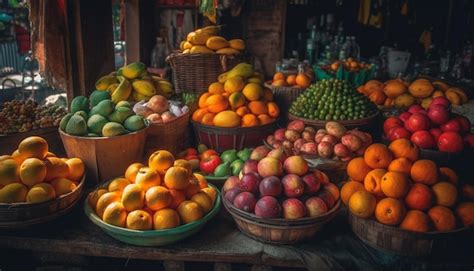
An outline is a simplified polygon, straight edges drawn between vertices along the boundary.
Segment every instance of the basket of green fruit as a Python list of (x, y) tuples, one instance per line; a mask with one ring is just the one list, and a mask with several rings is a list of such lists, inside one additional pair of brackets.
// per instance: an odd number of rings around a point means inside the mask
[(301, 120), (307, 125), (317, 128), (324, 128), (326, 121), (337, 121), (348, 129), (358, 128), (367, 131), (374, 131), (379, 113), (377, 107), (371, 103), (369, 99), (357, 92), (351, 84), (346, 81), (337, 79), (327, 79), (318, 82), (312, 85), (293, 102), (289, 110), (289, 120)]

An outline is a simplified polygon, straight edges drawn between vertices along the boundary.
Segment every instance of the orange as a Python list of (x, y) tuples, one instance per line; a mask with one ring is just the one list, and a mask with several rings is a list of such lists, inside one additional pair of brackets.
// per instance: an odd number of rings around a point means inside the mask
[(137, 184), (128, 184), (123, 191), (121, 198), (121, 202), (124, 206), (127, 211), (132, 211), (136, 210), (141, 209), (145, 206), (145, 193), (143, 189)]
[(198, 179), (193, 176), (194, 177), (189, 180), (189, 183), (187, 187), (184, 191), (184, 193), (187, 199), (189, 199), (195, 194), (201, 191), (201, 189)]
[(246, 100), (245, 96), (241, 93), (240, 92), (236, 92), (231, 94), (230, 95), (228, 98), (229, 103), (232, 109), (238, 108), (244, 105), (245, 105)]
[(204, 213), (207, 213), (212, 209), (213, 205), (213, 200), (205, 193), (201, 191), (195, 194), (191, 197), (191, 201), (195, 202), (196, 203), (200, 206)]
[(403, 157), (408, 159), (412, 162), (414, 162), (418, 160), (419, 154), (419, 150), (417, 146), (408, 139), (404, 138), (400, 138), (395, 140), (390, 143), (389, 148), (392, 152), (395, 158), (399, 158)]
[(250, 113), (250, 112), (246, 106), (242, 106), (240, 107), (235, 110), (236, 114), (240, 116), (241, 117), (242, 117), (246, 114)]
[(375, 104), (378, 105), (383, 105), (387, 97), (386, 96), (383, 91), (379, 90), (377, 90), (373, 92), (369, 95), (369, 100)]
[(456, 185), (458, 182), (458, 177), (455, 171), (450, 168), (446, 167), (440, 167), (439, 170), (440, 175), (439, 177), (440, 181), (447, 181)]
[(258, 120), (259, 118), (260, 125), (263, 125), (271, 123), (276, 119), (271, 118), (269, 115), (265, 114), (262, 114), (258, 115)]
[(190, 176), (192, 176), (192, 166), (190, 162), (184, 159), (176, 159), (173, 166), (183, 167), (183, 168), (187, 169)]
[(217, 193), (215, 189), (211, 187), (205, 187), (207, 188), (203, 188), (201, 191), (205, 193), (212, 199), (213, 203), (214, 203), (217, 197)]
[(399, 200), (391, 198), (384, 198), (377, 203), (375, 210), (375, 216), (377, 220), (381, 223), (388, 225), (397, 225), (401, 223), (405, 216), (406, 210), (404, 204)]
[(143, 191), (147, 191), (150, 187), (157, 186), (161, 184), (161, 178), (158, 172), (155, 170), (151, 168), (147, 167), (143, 167), (138, 171), (135, 182)]
[(241, 122), (242, 127), (246, 127), (257, 126), (260, 124), (257, 116), (253, 114), (247, 114), (242, 117), (242, 124)]
[(214, 118), (216, 114), (212, 113), (206, 113), (203, 117), (201, 121), (202, 124), (213, 126), (214, 124)]
[(381, 178), (381, 189), (384, 194), (388, 197), (395, 198), (403, 198), (407, 193), (409, 189), (409, 182), (407, 177), (404, 173), (396, 172), (388, 172)]
[(37, 158), (27, 158), (21, 165), (19, 171), (19, 176), (22, 183), (28, 186), (32, 186), (39, 183), (43, 182), (46, 176), (47, 172), (47, 168), (44, 162)]
[(388, 171), (394, 171), (403, 173), (409, 176), (410, 175), (410, 171), (412, 164), (412, 162), (406, 158), (404, 157), (400, 157), (402, 158), (397, 158), (393, 160), (392, 161), (389, 165), (388, 167)]
[(99, 198), (104, 194), (108, 192), (106, 189), (98, 189), (89, 193), (88, 198), (88, 202), (91, 208), (95, 210), (96, 208), (97, 203)]
[(164, 175), (167, 169), (174, 165), (174, 157), (169, 151), (163, 150), (159, 150), (150, 155), (148, 162), (149, 167), (157, 171), (159, 174)]
[(263, 89), (261, 85), (260, 84), (252, 83), (248, 83), (244, 88), (242, 91), (242, 92), (248, 101), (255, 101), (260, 99), (263, 95)]
[(21, 165), (25, 159), (26, 160), (28, 157), (24, 154), (20, 154), (18, 150), (16, 150), (12, 153), (11, 157), (15, 160), (18, 165)]
[(183, 202), (178, 206), (177, 210), (180, 218), (181, 223), (187, 224), (198, 220), (202, 218), (204, 214), (202, 208), (195, 202), (188, 200)]
[(364, 160), (366, 164), (370, 167), (374, 169), (386, 169), (393, 159), (393, 154), (385, 145), (378, 143), (369, 146), (365, 151), (364, 156)]
[(10, 155), (0, 155), (0, 162), (10, 159), (12, 159), (14, 158)]
[(144, 165), (141, 163), (131, 163), (133, 164), (129, 165), (125, 172), (125, 177), (129, 182), (134, 183), (138, 172)]
[(462, 195), (467, 199), (471, 201), (474, 201), (474, 185), (468, 184), (464, 184), (464, 186), (462, 188)]
[(287, 84), (290, 86), (292, 86), (296, 84), (296, 75), (288, 75), (286, 79)]
[(232, 77), (226, 80), (224, 84), (224, 88), (225, 92), (230, 93), (240, 92), (244, 87), (245, 83), (243, 78), (239, 76), (234, 76), (236, 77)]
[(165, 184), (167, 188), (181, 190), (186, 189), (189, 184), (189, 175), (188, 171), (184, 168), (180, 167), (172, 167), (170, 168), (169, 168), (164, 177), (164, 184)]
[(46, 140), (40, 137), (36, 136), (33, 136), (23, 139), (18, 146), (18, 148), (19, 154), (27, 158), (33, 158), (44, 159), (48, 151), (48, 144)]
[(171, 189), (168, 191), (170, 192), (171, 200), (169, 207), (173, 209), (176, 209), (179, 205), (179, 204), (185, 200), (186, 200), (186, 198), (183, 191)]
[(357, 181), (348, 181), (342, 186), (340, 194), (341, 194), (341, 198), (344, 204), (348, 205), (350, 198), (355, 192), (360, 191), (365, 189), (362, 183)]
[[(31, 203), (38, 203), (48, 201), (53, 199), (57, 196), (54, 188), (51, 184), (47, 183), (39, 183), (30, 188), (26, 196), (26, 202)], [(11, 184), (9, 185), (13, 185), (15, 184)]]
[(215, 83), (211, 83), (208, 88), (208, 92), (212, 94), (220, 94), (224, 93), (224, 85), (222, 83), (218, 82), (213, 82)]
[(414, 163), (411, 168), (410, 173), (411, 179), (415, 182), (431, 185), (435, 184), (438, 180), (438, 169), (436, 165), (433, 161), (424, 159), (414, 162)]
[(364, 158), (360, 157), (358, 157), (349, 161), (347, 165), (347, 173), (350, 178), (355, 181), (363, 182), (367, 173), (371, 171), (372, 170), (365, 162)]
[(264, 100), (268, 102), (273, 101), (273, 94), (271, 90), (267, 88), (264, 88), (263, 92), (263, 96)]
[(280, 112), (277, 104), (273, 102), (268, 102), (267, 105), (268, 115), (271, 117), (276, 118), (278, 117)]
[(273, 77), (273, 81), (280, 80), (285, 80), (285, 75), (281, 72), (276, 72)]
[(381, 183), (382, 177), (388, 172), (384, 169), (374, 169), (367, 174), (364, 180), (364, 186), (367, 191), (375, 195), (379, 195), (382, 196), (383, 194), (381, 187)]
[(49, 181), (56, 178), (66, 178), (69, 174), (69, 168), (65, 161), (61, 160), (60, 158), (54, 157), (49, 157), (45, 159), (46, 169), (47, 167), (47, 173), (45, 178), (44, 181)]
[(228, 108), (229, 104), (228, 100), (224, 96), (217, 94), (213, 95), (211, 95), (206, 101), (206, 105), (209, 112), (216, 113), (226, 110)]
[(377, 80), (369, 80), (364, 86), (365, 91), (367, 94), (371, 94), (373, 92), (378, 90), (382, 90), (383, 86), (383, 83)]
[(311, 79), (309, 77), (302, 73), (300, 73), (296, 76), (295, 80), (296, 84), (301, 87), (304, 88), (308, 88), (311, 83)]
[(163, 209), (156, 211), (153, 217), (153, 221), (154, 229), (157, 230), (167, 229), (174, 228), (180, 225), (180, 217), (176, 211), (172, 209), (168, 208), (164, 209)]
[(439, 231), (450, 231), (455, 229), (456, 227), (456, 219), (453, 213), (449, 208), (442, 206), (434, 206), (428, 211), (428, 215), (433, 223), (435, 229)]
[(447, 182), (438, 182), (431, 187), (434, 194), (436, 205), (439, 205), (449, 207), (453, 207), (456, 202), (458, 195), (458, 194), (456, 186), (451, 183)]
[(154, 211), (165, 208), (169, 207), (171, 203), (172, 198), (169, 190), (166, 188), (162, 186), (154, 186), (147, 190), (145, 194), (145, 203), (147, 207)]
[(198, 180), (200, 188), (203, 189), (208, 187), (208, 183), (205, 177), (202, 175), (198, 173), (193, 173), (194, 177)]
[(127, 215), (126, 222), (126, 227), (130, 229), (137, 230), (151, 230), (153, 225), (153, 222), (152, 217), (147, 211), (141, 210), (136, 210), (131, 212)]
[(359, 190), (361, 191), (357, 191), (350, 197), (349, 204), (349, 208), (352, 214), (356, 215), (356, 216), (364, 218), (368, 218), (372, 216), (374, 213), (376, 205), (376, 200), (375, 196), (370, 193), (369, 192), (364, 190)]
[(282, 79), (278, 79), (280, 80), (276, 80), (272, 82), (272, 86), (280, 87), (285, 86), (287, 86), (287, 84), (286, 80)]
[(0, 161), (0, 188), (6, 185), (11, 183), (18, 182), (18, 169), (19, 167), (14, 159), (5, 159), (7, 160)]
[(469, 227), (474, 226), (474, 202), (462, 202), (457, 206), (456, 210), (456, 214), (459, 218), (465, 227)]
[(123, 192), (123, 191), (127, 185), (131, 184), (130, 183), (127, 179), (118, 177), (120, 178), (116, 178), (109, 183), (108, 187), (108, 191), (111, 192), (118, 191)]
[(71, 158), (65, 161), (69, 169), (69, 172), (68, 179), (75, 181), (79, 181), (82, 177), (84, 174), (85, 170), (85, 166), (81, 159), (77, 158)]
[(109, 224), (120, 227), (125, 227), (126, 223), (127, 216), (127, 212), (124, 207), (120, 202), (113, 202), (107, 206), (104, 211), (103, 218), (102, 216), (103, 221)]
[(247, 105), (251, 112), (252, 113), (256, 115), (265, 114), (269, 113), (267, 107), (265, 103), (261, 101), (252, 101)]
[(206, 108), (200, 108), (198, 109), (194, 112), (192, 116), (192, 120), (196, 122), (201, 122), (204, 115), (209, 112)]
[(400, 228), (411, 231), (420, 232), (426, 232), (430, 231), (431, 227), (431, 222), (429, 217), (424, 212), (417, 210), (409, 210), (400, 225)]
[(206, 102), (208, 98), (212, 95), (214, 94), (207, 92), (206, 92), (204, 93), (200, 96), (198, 103), (200, 109), (201, 108), (206, 108), (207, 106)]
[(95, 208), (96, 214), (101, 218), (102, 218), (104, 211), (107, 206), (113, 202), (119, 202), (121, 198), (121, 195), (119, 191), (115, 191), (117, 192), (109, 192), (105, 193), (98, 198)]

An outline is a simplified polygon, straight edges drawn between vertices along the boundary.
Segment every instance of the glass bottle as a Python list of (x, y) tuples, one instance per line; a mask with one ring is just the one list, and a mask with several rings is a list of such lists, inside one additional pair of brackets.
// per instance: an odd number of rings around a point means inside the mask
[(166, 48), (163, 38), (159, 37), (156, 38), (156, 43), (153, 49), (151, 56), (151, 67), (156, 68), (165, 68)]

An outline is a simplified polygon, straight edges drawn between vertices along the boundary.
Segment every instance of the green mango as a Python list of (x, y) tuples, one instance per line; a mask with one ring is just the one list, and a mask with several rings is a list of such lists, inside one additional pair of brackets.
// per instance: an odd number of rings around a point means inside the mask
[(116, 107), (113, 113), (109, 116), (109, 120), (115, 122), (120, 123), (122, 124), (126, 119), (132, 115), (134, 115), (134, 112), (128, 107)]
[(103, 126), (102, 131), (103, 136), (108, 137), (116, 136), (126, 134), (127, 132), (126, 130), (121, 124), (113, 122), (108, 122)]
[(65, 131), (66, 129), (67, 124), (70, 119), (73, 115), (72, 113), (69, 113), (67, 114), (61, 119), (60, 124), (59, 126), (61, 131)]
[(127, 101), (121, 101), (116, 104), (116, 108), (119, 107), (126, 107), (131, 108), (131, 106), (129, 102)]
[(88, 114), (84, 111), (78, 111), (74, 113), (74, 115), (82, 117), (85, 121), (86, 120), (88, 119)]
[(111, 98), (110, 94), (106, 91), (97, 90), (93, 92), (92, 92), (90, 96), (89, 97), (90, 103), (92, 107), (97, 105), (100, 102), (107, 99), (111, 99)]
[(248, 148), (246, 148), (242, 150), (237, 153), (238, 158), (239, 158), (243, 161), (245, 162), (246, 161), (250, 159), (250, 157), (252, 150)]
[(108, 120), (104, 117), (98, 114), (93, 114), (95, 115), (90, 116), (88, 120), (87, 119), (87, 124), (89, 131), (95, 134), (99, 134), (100, 135), (105, 124), (108, 123)]
[(87, 134), (87, 125), (85, 120), (82, 116), (78, 115), (74, 115), (73, 114), (67, 123), (65, 130), (66, 133), (72, 135), (78, 136), (82, 136)]
[(231, 171), (230, 164), (229, 162), (225, 162), (217, 166), (213, 173), (215, 177), (224, 177), (229, 176), (231, 175)]
[(240, 160), (242, 159), (238, 159), (234, 161), (233, 161), (230, 166), (232, 173), (232, 175), (237, 176), (239, 175), (240, 171), (241, 171), (244, 164), (244, 161)]
[(238, 159), (237, 152), (236, 150), (227, 150), (223, 152), (220, 157), (221, 157), (221, 160), (225, 162), (231, 163), (237, 159)]
[(99, 137), (101, 136), (95, 133), (89, 133), (88, 132), (87, 137)]
[(111, 100), (107, 99), (99, 102), (96, 106), (92, 107), (92, 108), (89, 114), (90, 115), (98, 114), (103, 116), (104, 117), (108, 118), (110, 114), (114, 111), (114, 108), (115, 106)]
[(144, 118), (140, 116), (137, 115), (133, 115), (129, 117), (124, 121), (124, 125), (126, 129), (133, 132), (136, 131), (143, 129), (146, 126)]
[(70, 107), (70, 112), (73, 113), (80, 111), (83, 111), (88, 112), (89, 108), (89, 101), (87, 97), (83, 96), (76, 96), (72, 101)]

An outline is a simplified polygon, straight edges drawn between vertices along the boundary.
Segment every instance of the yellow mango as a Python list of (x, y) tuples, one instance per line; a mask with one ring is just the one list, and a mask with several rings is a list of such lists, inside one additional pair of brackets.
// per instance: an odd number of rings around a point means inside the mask
[(190, 49), (194, 46), (193, 45), (191, 42), (185, 41), (183, 45), (183, 50)]
[(218, 50), (229, 46), (227, 40), (222, 37), (218, 36), (214, 36), (212, 37), (211, 37), (207, 40), (206, 45), (209, 48), (213, 50)]
[(207, 40), (212, 36), (204, 32), (194, 33), (196, 34), (192, 36), (190, 42), (195, 45), (205, 45), (207, 41)]
[(156, 90), (153, 84), (146, 80), (136, 80), (132, 82), (132, 86), (135, 91), (146, 96), (152, 96), (156, 94)]
[(215, 52), (205, 46), (197, 45), (195, 46), (194, 46), (190, 49), (190, 53), (193, 54), (199, 53), (208, 54), (212, 54)]
[(99, 79), (95, 84), (96, 89), (104, 91), (108, 89), (109, 86), (113, 84), (118, 83), (118, 81), (116, 77), (111, 75), (107, 75), (100, 78)]
[(450, 89), (448, 89), (445, 94), (447, 99), (453, 104), (456, 105), (461, 105), (462, 101), (462, 99), (460, 95), (456, 92)]
[(246, 99), (244, 95), (240, 92), (235, 92), (231, 94), (228, 99), (229, 101), (230, 106), (234, 109), (244, 105), (246, 101)]
[(213, 120), (215, 126), (222, 127), (227, 127), (229, 128), (236, 127), (240, 126), (241, 122), (241, 120), (240, 116), (235, 113), (234, 111), (233, 111), (228, 110), (217, 113)]
[(240, 51), (236, 49), (228, 47), (227, 47), (220, 49), (215, 52), (219, 54), (231, 55), (235, 55), (240, 54)]
[(245, 42), (241, 39), (231, 39), (233, 40), (229, 40), (229, 43), (228, 41), (230, 47), (237, 50), (244, 50), (245, 48)]

